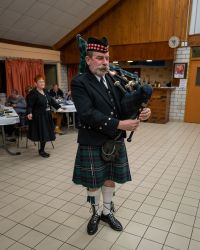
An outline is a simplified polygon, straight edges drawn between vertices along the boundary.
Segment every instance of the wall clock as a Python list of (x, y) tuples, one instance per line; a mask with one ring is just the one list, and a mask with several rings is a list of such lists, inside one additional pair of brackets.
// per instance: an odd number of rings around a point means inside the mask
[(180, 39), (176, 36), (172, 36), (172, 38), (171, 36), (168, 42), (170, 48), (174, 48), (178, 47), (180, 43)]

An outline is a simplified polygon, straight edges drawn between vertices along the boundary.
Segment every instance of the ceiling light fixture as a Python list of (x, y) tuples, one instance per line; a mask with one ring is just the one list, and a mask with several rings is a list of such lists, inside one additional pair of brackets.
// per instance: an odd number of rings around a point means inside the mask
[(118, 64), (118, 61), (113, 61), (114, 64)]
[(130, 63), (134, 62), (131, 60), (126, 61), (129, 63)]
[(152, 60), (146, 60), (146, 62), (152, 62)]

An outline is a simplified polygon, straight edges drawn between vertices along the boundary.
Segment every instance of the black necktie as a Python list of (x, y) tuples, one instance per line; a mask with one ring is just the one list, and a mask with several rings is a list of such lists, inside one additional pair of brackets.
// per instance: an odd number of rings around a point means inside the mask
[(104, 78), (102, 76), (100, 79), (100, 83), (103, 84), (103, 85), (107, 90), (108, 88), (105, 83), (104, 80)]

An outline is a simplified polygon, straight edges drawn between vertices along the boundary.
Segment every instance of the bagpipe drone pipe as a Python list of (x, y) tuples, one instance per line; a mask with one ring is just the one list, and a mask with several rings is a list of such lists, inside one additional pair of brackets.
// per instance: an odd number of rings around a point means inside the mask
[[(109, 65), (109, 69), (108, 73), (113, 82), (114, 85), (119, 88), (122, 93), (123, 93), (123, 97), (121, 101), (121, 106), (123, 119), (138, 119), (141, 112), (147, 105), (151, 97), (153, 90), (151, 85), (146, 83), (142, 84), (140, 82), (137, 74), (132, 73), (122, 69), (118, 66), (114, 65)], [(86, 65), (85, 58), (87, 51), (86, 52), (87, 43), (81, 36), (79, 33), (76, 37), (76, 39), (80, 52), (80, 57), (79, 72), (80, 74), (85, 72)], [(127, 139), (128, 142), (131, 142), (133, 134), (133, 130)], [(133, 80), (128, 81), (125, 75)]]

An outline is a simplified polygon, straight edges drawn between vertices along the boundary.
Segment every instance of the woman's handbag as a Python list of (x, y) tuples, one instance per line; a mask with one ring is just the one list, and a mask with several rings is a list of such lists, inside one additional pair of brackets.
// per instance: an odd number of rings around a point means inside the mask
[(102, 159), (106, 162), (114, 162), (118, 159), (119, 159), (120, 150), (122, 145), (122, 141), (113, 140), (109, 140), (107, 141), (102, 145), (101, 152)]

